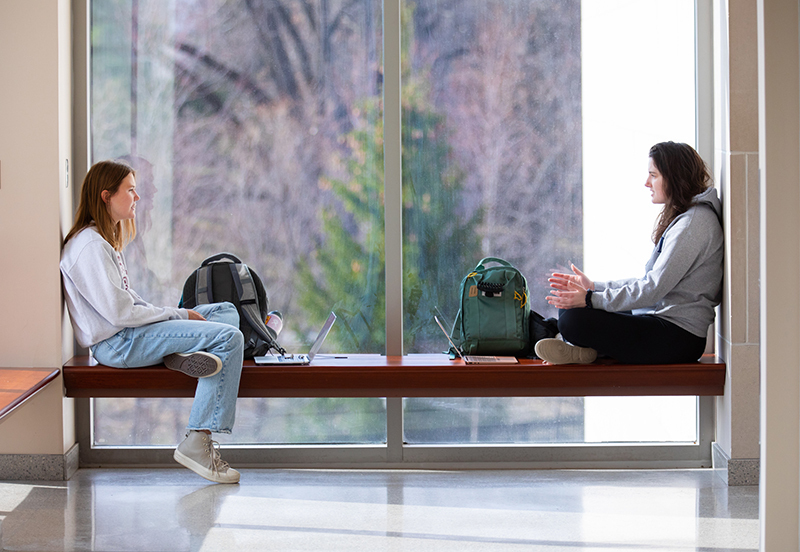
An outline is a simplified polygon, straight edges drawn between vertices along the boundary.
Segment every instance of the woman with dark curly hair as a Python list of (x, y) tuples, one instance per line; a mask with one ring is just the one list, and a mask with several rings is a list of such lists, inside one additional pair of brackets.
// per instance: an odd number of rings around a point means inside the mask
[(652, 202), (664, 206), (656, 222), (652, 237), (655, 246), (642, 277), (596, 283), (572, 264), (572, 274), (553, 273), (550, 279), (551, 293), (546, 300), (560, 310), (558, 325), (562, 339), (544, 339), (535, 344), (536, 355), (551, 364), (592, 363), (599, 354), (623, 363), (648, 364), (695, 362), (705, 350), (708, 327), (714, 320), (714, 307), (720, 303), (723, 272), (723, 231), (721, 223), (721, 205), (704, 161), (690, 145), (664, 141), (650, 148), (648, 174), (645, 186), (650, 189)]

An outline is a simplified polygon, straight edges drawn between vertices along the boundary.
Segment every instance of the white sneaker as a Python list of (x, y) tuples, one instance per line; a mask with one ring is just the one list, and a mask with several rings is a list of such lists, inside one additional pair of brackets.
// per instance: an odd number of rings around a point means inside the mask
[(176, 353), (165, 356), (163, 361), (167, 368), (181, 372), (192, 377), (201, 378), (209, 377), (218, 373), (222, 368), (222, 363), (220, 358), (213, 354), (203, 351), (199, 351), (191, 354)]
[(541, 359), (552, 364), (589, 364), (595, 361), (597, 357), (597, 351), (591, 348), (580, 347), (567, 343), (560, 339), (548, 338), (537, 342), (535, 346), (535, 353)]
[(240, 478), (240, 472), (230, 467), (228, 463), (222, 460), (219, 451), (219, 444), (203, 431), (190, 430), (187, 434), (185, 439), (176, 449), (173, 456), (176, 461), (208, 480), (218, 483), (238, 483)]

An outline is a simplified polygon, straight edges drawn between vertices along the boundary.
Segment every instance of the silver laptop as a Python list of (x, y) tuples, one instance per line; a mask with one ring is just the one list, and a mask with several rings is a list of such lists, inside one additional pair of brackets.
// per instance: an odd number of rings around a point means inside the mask
[(263, 355), (254, 357), (254, 362), (259, 365), (269, 365), (273, 364), (290, 365), (305, 365), (310, 363), (319, 351), (323, 343), (334, 323), (336, 319), (336, 316), (332, 311), (319, 333), (308, 354)]
[(434, 316), (435, 321), (445, 335), (452, 348), (453, 348), (458, 356), (463, 359), (466, 364), (484, 364), (489, 363), (512, 364), (518, 363), (518, 358), (511, 356), (493, 356), (471, 355), (463, 355), (459, 347), (456, 346), (437, 316)]

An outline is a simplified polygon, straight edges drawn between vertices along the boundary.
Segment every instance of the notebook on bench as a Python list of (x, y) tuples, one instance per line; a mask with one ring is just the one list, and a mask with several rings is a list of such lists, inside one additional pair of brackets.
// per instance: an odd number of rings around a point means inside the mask
[(459, 357), (463, 359), (466, 364), (486, 364), (490, 363), (509, 364), (514, 364), (518, 363), (518, 358), (511, 356), (494, 356), (472, 355), (463, 355), (459, 347), (456, 346), (437, 316), (434, 316), (434, 319), (446, 337), (451, 346)]

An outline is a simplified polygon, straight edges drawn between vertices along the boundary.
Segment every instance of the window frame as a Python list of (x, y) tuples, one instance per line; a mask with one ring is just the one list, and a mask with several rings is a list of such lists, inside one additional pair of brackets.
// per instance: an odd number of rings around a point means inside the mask
[[(469, 445), (410, 445), (403, 442), (403, 398), (388, 397), (386, 410), (387, 440), (386, 445), (306, 445), (226, 445), (226, 459), (238, 467), (345, 468), (422, 468), (435, 469), (458, 468), (685, 468), (710, 467), (712, 463), (711, 447), (715, 433), (715, 397), (697, 397), (698, 440), (694, 443), (581, 444)], [(402, 252), (402, 205), (400, 35), (400, 0), (383, 0), (384, 32), (384, 143), (386, 298), (386, 355), (403, 355)], [(75, 177), (81, 179), (89, 169), (90, 143), (90, 0), (74, 0), (73, 5), (73, 165)], [(711, 0), (695, 0), (696, 141), (700, 155), (712, 164), (714, 159), (713, 108), (713, 37)], [(92, 399), (76, 399), (76, 423), (81, 467), (108, 465), (172, 465), (172, 447), (92, 447)], [(74, 201), (77, 206), (79, 187), (73, 187)]]

